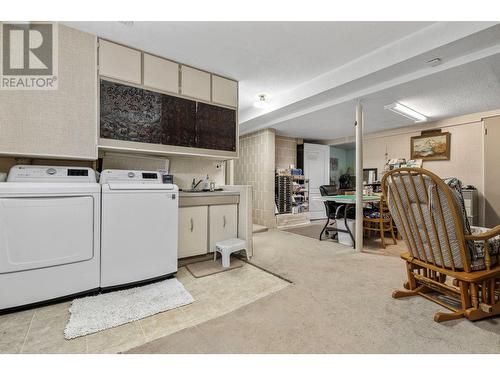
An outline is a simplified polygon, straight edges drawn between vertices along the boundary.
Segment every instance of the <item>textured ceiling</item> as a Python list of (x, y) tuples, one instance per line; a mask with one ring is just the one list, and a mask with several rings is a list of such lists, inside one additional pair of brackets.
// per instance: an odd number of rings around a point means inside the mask
[[(411, 125), (411, 121), (383, 109), (384, 105), (399, 101), (435, 120), (463, 114), (500, 108), (499, 68), (500, 64), (500, 24), (493, 22), (135, 22), (131, 27), (118, 22), (66, 22), (71, 26), (128, 45), (239, 80), (240, 84), (240, 135), (267, 127), (276, 128), (280, 134), (314, 140), (334, 139), (352, 135), (355, 102), (359, 99), (363, 100), (365, 112), (365, 131), (370, 132), (397, 127)], [(259, 93), (269, 94), (270, 108), (263, 111), (252, 106)], [(442, 63), (436, 67), (426, 66), (426, 61), (436, 57), (442, 58)]]
[[(500, 108), (500, 53), (493, 56), (471, 63), (447, 70), (366, 96), (362, 100), (364, 111), (364, 129), (366, 133), (387, 129), (411, 125), (412, 121), (384, 109), (385, 105), (398, 101), (418, 111), (434, 120), (471, 113), (496, 109)], [(354, 129), (353, 125), (356, 101), (348, 101), (325, 109), (273, 125), (280, 134), (284, 135), (309, 139), (320, 140), (340, 138), (354, 135)]]
[(272, 97), (291, 89), (324, 73), (358, 58), (374, 50), (418, 31), (433, 22), (134, 22), (133, 26), (127, 26), (119, 22), (66, 22), (67, 25), (128, 45), (187, 64), (237, 79), (240, 83), (240, 110), (251, 107), (257, 99), (258, 94), (265, 93)]

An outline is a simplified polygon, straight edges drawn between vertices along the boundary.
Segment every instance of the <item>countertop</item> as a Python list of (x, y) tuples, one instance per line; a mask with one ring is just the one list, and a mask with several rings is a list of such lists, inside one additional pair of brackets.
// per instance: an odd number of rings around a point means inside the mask
[(216, 191), (212, 192), (208, 191), (207, 192), (203, 191), (197, 192), (188, 192), (180, 191), (179, 194), (180, 197), (202, 197), (223, 196), (229, 196), (240, 195), (240, 191), (234, 191), (224, 190), (222, 191)]

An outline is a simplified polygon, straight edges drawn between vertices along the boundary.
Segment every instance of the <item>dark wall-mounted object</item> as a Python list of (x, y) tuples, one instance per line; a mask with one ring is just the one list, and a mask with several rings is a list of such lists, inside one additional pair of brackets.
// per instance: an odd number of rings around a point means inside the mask
[(196, 102), (191, 100), (166, 95), (162, 95), (161, 121), (163, 130), (165, 134), (165, 140), (164, 144), (189, 147), (197, 147), (196, 138)]
[(203, 103), (198, 103), (196, 115), (197, 141), (197, 145), (201, 148), (222, 150), (229, 151), (236, 151), (236, 113), (234, 110)]
[(137, 88), (101, 80), (100, 91), (100, 137), (128, 141), (150, 143), (165, 143), (166, 137), (161, 125), (161, 107), (162, 105), (161, 94), (154, 92)]
[(236, 114), (235, 110), (159, 93), (108, 81), (101, 79), (100, 88), (100, 137), (109, 139), (145, 143), (228, 151), (236, 151)]

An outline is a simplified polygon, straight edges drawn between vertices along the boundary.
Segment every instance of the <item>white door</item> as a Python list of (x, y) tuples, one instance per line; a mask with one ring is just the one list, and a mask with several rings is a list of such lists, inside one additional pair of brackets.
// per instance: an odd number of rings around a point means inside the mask
[(0, 273), (21, 271), (85, 261), (93, 258), (94, 240), (94, 202), (92, 196), (60, 197), (0, 198)]
[(101, 268), (101, 287), (107, 287), (121, 285), (163, 276), (177, 271), (178, 201), (176, 193), (165, 190), (149, 191), (125, 191), (115, 190), (105, 193), (103, 189), (102, 202)]
[(238, 218), (238, 211), (237, 204), (230, 204), (228, 205), (214, 205), (209, 207), (209, 231), (210, 251), (214, 252), (216, 242), (217, 242), (233, 238), (237, 238)]
[(326, 214), (323, 202), (318, 200), (321, 195), (319, 189), (320, 186), (329, 184), (329, 168), (330, 148), (328, 145), (324, 145), (305, 143), (304, 146), (304, 176), (309, 179), (310, 201), (310, 209), (311, 219), (319, 219), (326, 218)]

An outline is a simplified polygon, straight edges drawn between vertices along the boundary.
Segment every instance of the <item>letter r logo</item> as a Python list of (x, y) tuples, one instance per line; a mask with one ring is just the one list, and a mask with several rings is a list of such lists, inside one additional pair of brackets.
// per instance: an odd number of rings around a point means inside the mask
[(3, 57), (3, 75), (24, 75), (53, 75), (53, 41), (52, 24), (41, 24), (37, 23), (21, 24), (9, 24), (5, 23), (2, 25)]

